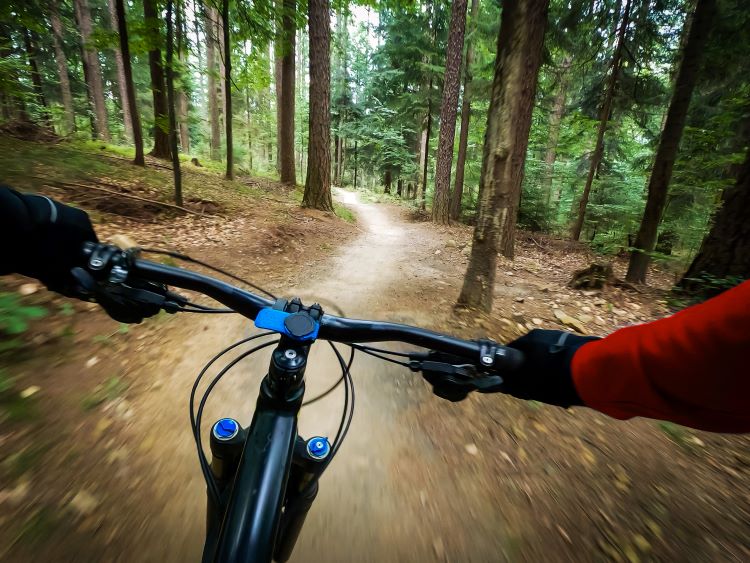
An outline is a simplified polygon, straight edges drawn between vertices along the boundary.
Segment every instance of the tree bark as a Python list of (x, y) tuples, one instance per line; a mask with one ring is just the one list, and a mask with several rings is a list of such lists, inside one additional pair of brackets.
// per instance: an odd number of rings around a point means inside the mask
[(358, 142), (355, 138), (354, 145), (354, 161), (353, 182), (353, 186), (355, 190), (357, 189), (358, 171)]
[(515, 228), (539, 68), (541, 63), (549, 0), (505, 0), (503, 7), (484, 147), (480, 185), (477, 224), (474, 231), (472, 248), (462, 290), (458, 301), (460, 305), (490, 311), (492, 307), (498, 251), (508, 258), (513, 258)]
[(330, 185), (331, 165), (330, 142), (330, 6), (329, 0), (309, 0), (308, 9), (310, 52), (309, 61), (309, 133), (307, 170), (304, 194), (302, 203), (303, 207), (310, 207), (327, 211), (333, 211)]
[(44, 96), (41, 78), (36, 58), (37, 54), (37, 50), (36, 46), (32, 40), (31, 33), (28, 28), (24, 28), (24, 44), (26, 51), (27, 59), (29, 66), (33, 90), (39, 106), (41, 110), (42, 121), (46, 128), (52, 128), (51, 118), (48, 110), (47, 103)]
[(93, 114), (92, 125), (96, 138), (105, 141), (110, 141), (107, 113), (104, 96), (104, 89), (99, 61), (95, 46), (91, 44), (92, 26), (91, 15), (87, 0), (74, 0), (74, 7), (79, 29), (81, 35), (82, 57), (84, 68), (84, 73), (90, 100), (93, 107)]
[(421, 168), (422, 176), (421, 189), (420, 210), (426, 210), (426, 194), (428, 178), (429, 152), (429, 144), (431, 132), (432, 118), (432, 106), (431, 93), (433, 80), (431, 75), (428, 88), (429, 88), (427, 114), (425, 118), (425, 125), (422, 134)]
[(648, 186), (648, 195), (643, 217), (635, 242), (626, 277), (626, 281), (645, 283), (650, 258), (648, 253), (653, 252), (657, 239), (658, 228), (664, 211), (669, 186), (693, 91), (700, 73), (703, 52), (709, 36), (716, 10), (716, 0), (698, 0), (692, 22), (688, 30), (673, 93), (656, 154)]
[(339, 184), (339, 157), (340, 139), (338, 135), (334, 133), (333, 145), (334, 149), (333, 164), (333, 185), (338, 186)]
[[(281, 42), (280, 19), (277, 17), (276, 23), (277, 29), (273, 53), (274, 63), (274, 73), (276, 117), (276, 141), (275, 164), (276, 170), (280, 177), (280, 141), (282, 134), (282, 105), (281, 101), (282, 83), (282, 49)], [(277, 0), (277, 6), (281, 2)]]
[[(223, 19), (217, 10), (216, 29), (216, 36), (218, 40), (217, 47), (217, 57), (220, 79), (218, 83), (218, 92), (221, 103), (219, 111), (221, 128), (226, 132), (226, 118), (227, 114), (225, 89), (226, 75), (226, 68), (224, 62), (225, 43), (223, 30), (224, 28)], [(222, 1), (222, 8), (223, 10), (223, 0)]]
[(550, 208), (554, 170), (557, 154), (557, 147), (559, 139), (561, 124), (565, 109), (567, 96), (568, 80), (568, 76), (572, 60), (572, 58), (565, 56), (557, 72), (557, 77), (558, 81), (557, 90), (553, 103), (552, 111), (549, 117), (549, 135), (544, 157), (545, 167), (545, 172), (542, 182), (542, 190), (546, 207), (547, 214)]
[[(470, 40), (466, 48), (463, 93), (461, 111), (461, 122), (454, 189), (451, 195), (450, 204), (450, 220), (459, 220), (461, 213), (466, 159), (468, 144), (468, 133), (470, 124), (471, 106), (471, 86), (472, 78), (471, 67), (473, 60), (473, 45)], [(478, 8), (478, 0), (472, 0), (471, 6), (470, 19), (472, 30), (476, 29), (476, 23)]]
[(748, 150), (744, 161), (740, 167), (735, 185), (726, 189), (722, 195), (722, 205), (716, 214), (711, 228), (704, 240), (698, 253), (680, 282), (678, 286), (688, 290), (701, 287), (701, 276), (709, 276), (714, 279), (722, 279), (733, 277), (744, 279), (750, 278), (750, 213), (750, 150)]
[(178, 149), (178, 136), (175, 106), (174, 71), (174, 35), (173, 20), (172, 16), (173, 12), (173, 0), (167, 0), (166, 29), (167, 27), (166, 50), (166, 82), (168, 105), (169, 137), (173, 171), (174, 185), (175, 205), (183, 207), (182, 188), (182, 182)]
[(145, 166), (143, 139), (141, 123), (137, 103), (134, 84), (132, 76), (132, 71), (126, 17), (124, 5), (124, 0), (115, 0), (116, 4), (116, 17), (117, 27), (120, 45), (120, 50), (122, 54), (124, 79), (126, 87), (126, 98), (129, 109), (135, 152), (134, 164), (138, 165)]
[(218, 15), (215, 8), (210, 5), (205, 7), (204, 14), (204, 22), (206, 41), (207, 89), (210, 129), (210, 160), (221, 160), (221, 146), (220, 99), (217, 84), (218, 80), (217, 61), (217, 39), (216, 34)]
[[(180, 144), (181, 151), (185, 153), (190, 153), (189, 122), (189, 101), (185, 81), (180, 81), (179, 89), (176, 92), (176, 107)], [(175, 8), (176, 42), (176, 48), (177, 58), (179, 62), (179, 69), (183, 69), (183, 63), (187, 60), (186, 53), (186, 40), (187, 32), (184, 11), (184, 5), (179, 0)], [(180, 78), (180, 72), (175, 69), (175, 77)]]
[(278, 159), (280, 182), (296, 185), (295, 153), (294, 149), (295, 127), (295, 59), (296, 37), (295, 20), (296, 4), (295, 0), (283, 0), (281, 20), (280, 47), (275, 56), (281, 57), (280, 73), (281, 89), (277, 94), (277, 106), (279, 110), (277, 116), (279, 125), (277, 129)]
[(148, 55), (154, 114), (154, 145), (150, 154), (156, 158), (171, 159), (171, 154), (169, 136), (169, 120), (164, 71), (160, 47), (163, 43), (161, 33), (161, 22), (155, 0), (144, 0), (143, 4), (145, 25), (148, 33), (149, 49)]
[[(114, 53), (117, 71), (119, 94), (120, 92), (121, 107), (125, 136), (129, 140), (133, 139), (132, 123), (128, 101), (127, 88), (125, 76), (123, 56), (119, 44), (114, 47)], [(116, 4), (116, 0), (108, 0), (108, 6), (111, 26), (114, 31), (118, 29)]]
[(390, 169), (386, 169), (384, 173), (384, 192), (385, 194), (389, 194), (391, 193), (392, 181), (392, 174)]
[[(193, 0), (193, 22), (195, 38), (195, 49), (197, 61), (197, 68), (199, 69), (198, 76), (200, 90), (201, 96), (205, 95), (204, 86), (204, 72), (202, 72), (203, 64), (203, 53), (201, 47), (201, 43), (199, 29), (200, 14), (205, 14), (204, 10), (205, 10), (200, 0)], [(204, 23), (205, 21), (205, 15), (204, 16)]]
[(455, 131), (460, 84), (460, 74), (464, 40), (467, 5), (467, 0), (453, 0), (452, 5), (446, 57), (444, 83), (440, 114), (440, 122), (435, 179), (435, 190), (432, 209), (432, 217), (434, 222), (445, 224), (450, 223), (450, 187), (455, 135)]
[(50, 19), (53, 32), (52, 36), (56, 63), (60, 85), (62, 104), (63, 104), (65, 125), (65, 134), (69, 134), (75, 131), (75, 115), (68, 71), (68, 62), (63, 47), (63, 29), (59, 14), (59, 0), (54, 0), (50, 6)]
[(230, 180), (234, 178), (233, 165), (233, 138), (232, 107), (231, 82), (231, 48), (229, 28), (229, 0), (223, 0), (222, 7), (222, 22), (224, 57), (224, 78), (225, 112), (226, 146), (226, 170), (225, 177)]
[(611, 66), (611, 71), (605, 93), (604, 100), (599, 111), (599, 124), (594, 152), (591, 158), (590, 166), (583, 193), (579, 201), (577, 217), (572, 229), (571, 238), (579, 241), (585, 218), (586, 209), (593, 181), (602, 159), (604, 147), (604, 137), (611, 115), (614, 97), (618, 82), (625, 40), (625, 34), (629, 23), (631, 4), (631, 0), (627, 0), (623, 16), (618, 33), (617, 40)]

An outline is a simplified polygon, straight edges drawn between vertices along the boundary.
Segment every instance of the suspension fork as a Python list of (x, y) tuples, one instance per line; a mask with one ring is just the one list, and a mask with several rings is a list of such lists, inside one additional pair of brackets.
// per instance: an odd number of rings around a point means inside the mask
[(221, 419), (212, 427), (210, 444), (212, 454), (211, 469), (219, 490), (219, 507), (209, 498), (207, 514), (207, 535), (203, 561), (222, 560), (235, 560), (237, 556), (249, 556), (256, 560), (270, 560), (272, 556), (279, 561), (286, 561), (290, 555), (308, 511), (317, 492), (317, 479), (325, 465), (324, 461), (330, 451), (330, 445), (325, 438), (315, 438), (314, 449), (297, 435), (296, 421), (304, 393), (304, 374), (309, 346), (283, 336), (272, 356), (268, 373), (262, 382), (254, 417), (249, 430), (244, 430), (234, 419)]

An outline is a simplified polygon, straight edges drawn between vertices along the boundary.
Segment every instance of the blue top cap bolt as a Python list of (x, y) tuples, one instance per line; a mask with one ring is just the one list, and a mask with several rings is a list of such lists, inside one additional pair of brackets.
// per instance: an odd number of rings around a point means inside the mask
[(239, 431), (239, 423), (235, 420), (231, 418), (224, 418), (219, 420), (214, 424), (212, 432), (215, 438), (221, 441), (228, 441), (235, 437)]
[(316, 459), (324, 459), (330, 454), (331, 447), (326, 437), (312, 437), (307, 442), (307, 451), (310, 456)]

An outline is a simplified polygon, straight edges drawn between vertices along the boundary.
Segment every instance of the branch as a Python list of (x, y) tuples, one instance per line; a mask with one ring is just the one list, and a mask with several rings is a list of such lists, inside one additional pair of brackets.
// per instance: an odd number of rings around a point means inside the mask
[(180, 206), (129, 194), (105, 188), (82, 184), (52, 180), (47, 178), (36, 176), (29, 177), (42, 181), (47, 186), (55, 188), (81, 188), (89, 190), (94, 190), (144, 202), (172, 209), (179, 210), (183, 212), (207, 218), (206, 214), (194, 211)]

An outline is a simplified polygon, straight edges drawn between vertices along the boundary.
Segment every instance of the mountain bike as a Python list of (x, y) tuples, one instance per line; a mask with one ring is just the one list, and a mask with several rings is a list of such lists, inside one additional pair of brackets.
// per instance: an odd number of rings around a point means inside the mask
[[(287, 562), (317, 493), (320, 477), (335, 458), (347, 434), (354, 413), (355, 395), (351, 369), (356, 351), (362, 352), (422, 373), (436, 395), (451, 401), (462, 401), (471, 391), (490, 392), (499, 390), (503, 382), (500, 372), (517, 369), (523, 361), (522, 353), (489, 340), (470, 341), (408, 325), (386, 322), (352, 319), (325, 313), (319, 304), (304, 305), (299, 299), (280, 299), (252, 283), (183, 254), (156, 249), (132, 249), (125, 251), (109, 245), (86, 243), (80, 268), (74, 270), (83, 298), (114, 301), (122, 305), (176, 313), (238, 313), (253, 321), (260, 332), (233, 344), (214, 356), (198, 375), (189, 397), (191, 425), (207, 490), (207, 526), (203, 562)], [(214, 423), (209, 434), (210, 462), (204, 451), (201, 428), (204, 407), (212, 390), (227, 372), (248, 356), (273, 346), (268, 370), (260, 385), (255, 411), (249, 427), (243, 428), (235, 419), (223, 418)], [(297, 432), (297, 417), (301, 407), (331, 394), (340, 385), (344, 385), (344, 405), (338, 430), (332, 442), (320, 435), (304, 440)], [(327, 340), (341, 367), (341, 378), (324, 393), (305, 401), (305, 373), (310, 347), (319, 340)], [(142, 252), (162, 254), (207, 268), (266, 294), (267, 298), (203, 273), (141, 259)], [(210, 367), (231, 351), (250, 345), (222, 369), (209, 383), (195, 409), (197, 389)], [(222, 304), (224, 308), (207, 307), (170, 290), (168, 286), (203, 294)], [(425, 350), (406, 353), (365, 345), (388, 341), (414, 345)], [(349, 347), (348, 359), (334, 343)]]

